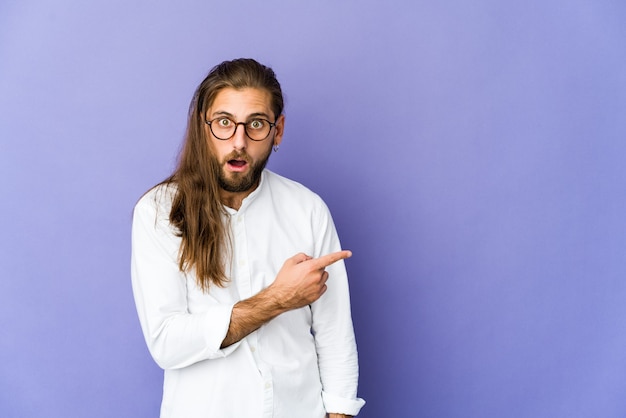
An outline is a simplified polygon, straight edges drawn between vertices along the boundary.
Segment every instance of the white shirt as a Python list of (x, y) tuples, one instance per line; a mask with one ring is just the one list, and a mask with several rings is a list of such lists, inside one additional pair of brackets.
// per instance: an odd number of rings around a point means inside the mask
[(356, 415), (365, 402), (357, 397), (358, 361), (350, 309), (347, 275), (342, 261), (328, 267), (327, 291), (313, 304), (280, 315), (240, 341), (224, 349), (220, 346), (227, 332), (234, 303), (253, 296), (272, 283), (285, 260), (300, 252), (316, 257), (342, 249), (330, 214), (322, 199), (302, 185), (265, 170), (258, 188), (247, 197), (238, 211), (227, 208), (232, 242), (232, 262), (225, 267), (230, 281), (224, 289), (212, 285), (207, 294), (199, 290), (194, 274), (183, 274), (178, 267), (178, 253), (181, 241), (168, 219), (175, 187), (159, 186), (142, 197), (135, 207), (132, 232), (132, 285), (140, 321), (149, 350), (157, 364), (165, 370), (161, 418), (323, 418), (327, 411)]

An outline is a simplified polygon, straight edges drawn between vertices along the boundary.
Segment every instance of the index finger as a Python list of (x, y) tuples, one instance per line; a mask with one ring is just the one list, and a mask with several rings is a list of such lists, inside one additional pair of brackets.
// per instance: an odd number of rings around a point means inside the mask
[(352, 252), (348, 250), (340, 251), (328, 254), (315, 259), (310, 260), (314, 265), (318, 269), (322, 269), (340, 260), (348, 258), (352, 256)]

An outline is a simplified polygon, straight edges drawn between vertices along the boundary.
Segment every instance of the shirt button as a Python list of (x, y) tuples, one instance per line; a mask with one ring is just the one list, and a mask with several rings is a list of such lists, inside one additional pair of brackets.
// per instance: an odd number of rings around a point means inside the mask
[(266, 383), (265, 385), (265, 389), (269, 389), (271, 388), (271, 384), (270, 383)]
[(250, 346), (251, 352), (255, 352), (256, 350), (255, 346), (251, 346), (251, 348)]
[(246, 260), (240, 260), (239, 265), (243, 267), (246, 265)]

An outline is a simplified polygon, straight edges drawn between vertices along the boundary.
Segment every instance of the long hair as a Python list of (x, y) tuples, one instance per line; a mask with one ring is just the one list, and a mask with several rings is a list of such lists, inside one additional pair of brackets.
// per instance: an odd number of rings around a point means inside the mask
[(282, 113), (284, 104), (281, 88), (272, 69), (263, 65), (252, 59), (238, 59), (223, 62), (212, 69), (196, 90), (189, 108), (187, 128), (177, 167), (171, 176), (160, 184), (175, 185), (176, 189), (169, 218), (171, 224), (176, 227), (182, 240), (179, 252), (179, 269), (184, 272), (189, 272), (194, 269), (199, 287), (206, 292), (211, 284), (223, 287), (228, 281), (225, 270), (229, 240), (228, 229), (224, 222), (226, 212), (220, 200), (218, 178), (220, 167), (209, 143), (205, 121), (206, 113), (220, 91), (225, 88), (241, 89), (251, 87), (268, 91), (271, 96), (271, 107), (276, 120)]

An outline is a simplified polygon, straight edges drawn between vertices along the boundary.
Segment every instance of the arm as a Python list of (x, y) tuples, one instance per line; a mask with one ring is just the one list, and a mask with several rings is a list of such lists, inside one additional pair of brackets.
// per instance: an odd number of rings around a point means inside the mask
[(339, 251), (314, 259), (301, 253), (294, 256), (286, 261), (272, 284), (253, 297), (236, 303), (233, 308), (227, 333), (221, 345), (222, 348), (227, 347), (239, 341), (252, 332), (282, 313), (308, 305), (319, 299), (327, 290), (326, 282), (329, 276), (325, 268), (339, 260), (352, 256), (350, 251)]
[(185, 367), (203, 360), (225, 357), (236, 348), (220, 349), (220, 345), (226, 334), (234, 302), (222, 302), (211, 295), (205, 295), (206, 303), (201, 311), (190, 312), (188, 302), (188, 293), (196, 291), (190, 288), (195, 285), (192, 278), (188, 278), (178, 268), (178, 254), (180, 240), (171, 228), (168, 218), (169, 210), (161, 201), (167, 201), (165, 191), (161, 190), (157, 196), (165, 197), (157, 202), (154, 191), (145, 195), (135, 207), (132, 229), (132, 248), (131, 265), (132, 287), (137, 310), (145, 340), (149, 350), (156, 363), (164, 369), (175, 369)]
[[(314, 334), (319, 367), (323, 390), (322, 395), (327, 412), (336, 414), (341, 413), (347, 416), (357, 415), (359, 411), (365, 402), (357, 396), (358, 374), (358, 356), (351, 315), (348, 279), (344, 263), (340, 262), (327, 267), (329, 273), (328, 290), (322, 297), (311, 305), (313, 323), (312, 326)], [(319, 212), (316, 233), (316, 253), (332, 251), (341, 246), (331, 216), (327, 209), (324, 205)]]

